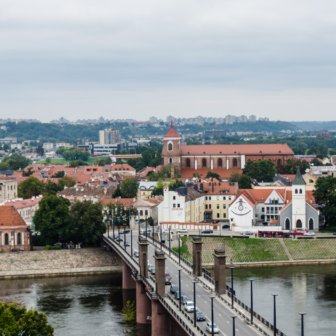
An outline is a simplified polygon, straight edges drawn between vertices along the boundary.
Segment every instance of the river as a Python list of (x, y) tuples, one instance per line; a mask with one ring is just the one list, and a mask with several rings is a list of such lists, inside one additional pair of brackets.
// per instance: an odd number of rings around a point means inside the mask
[[(47, 314), (49, 322), (54, 326), (56, 336), (67, 335), (120, 335), (151, 336), (151, 330), (149, 325), (128, 325), (124, 323), (120, 312), (126, 301), (135, 301), (135, 291), (125, 291), (121, 289), (122, 280), (121, 275), (111, 275), (12, 280), (0, 281), (0, 300), (16, 301), (29, 307), (34, 307)], [(324, 336), (335, 335), (336, 325), (335, 313), (336, 305), (336, 267), (332, 265), (308, 266), (266, 268), (234, 269), (234, 286), (238, 298), (250, 305), (250, 279), (254, 279), (254, 310), (273, 324), (273, 293), (278, 294), (277, 301), (277, 327), (288, 336), (300, 335), (300, 319), (299, 312), (306, 312), (305, 321), (305, 336)], [(226, 279), (230, 285), (230, 276)]]
[(151, 336), (151, 329), (149, 325), (126, 325), (120, 312), (127, 300), (135, 301), (135, 290), (125, 291), (121, 290), (122, 280), (121, 274), (116, 275), (104, 275), (94, 276), (47, 278), (35, 279), (6, 280), (0, 282), (0, 301), (4, 299), (8, 301), (16, 301), (29, 307), (35, 307), (47, 315), (49, 323), (51, 323), (55, 330), (54, 334), (58, 336), (67, 335), (96, 335), (105, 336), (124, 335)]

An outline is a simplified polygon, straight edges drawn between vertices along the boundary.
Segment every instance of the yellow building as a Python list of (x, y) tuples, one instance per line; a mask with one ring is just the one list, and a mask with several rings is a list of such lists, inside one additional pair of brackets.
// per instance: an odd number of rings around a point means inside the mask
[(307, 173), (303, 175), (303, 179), (305, 180), (306, 184), (306, 186), (310, 186), (314, 187), (317, 180), (317, 177), (311, 174)]

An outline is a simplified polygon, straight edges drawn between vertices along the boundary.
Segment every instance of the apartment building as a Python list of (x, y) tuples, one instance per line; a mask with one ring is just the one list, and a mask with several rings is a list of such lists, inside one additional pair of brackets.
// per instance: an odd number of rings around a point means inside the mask
[(110, 144), (114, 144), (121, 143), (121, 132), (120, 130), (112, 129), (107, 129), (99, 131), (99, 141), (100, 145)]
[(15, 178), (11, 177), (7, 177), (3, 176), (4, 177), (0, 177), (0, 201), (3, 200), (8, 200), (16, 198), (18, 193), (17, 188), (17, 181)]

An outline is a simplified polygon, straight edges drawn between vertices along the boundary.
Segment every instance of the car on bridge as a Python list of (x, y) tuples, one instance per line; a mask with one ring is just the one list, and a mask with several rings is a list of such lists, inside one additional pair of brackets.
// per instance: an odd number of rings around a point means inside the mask
[(118, 241), (123, 241), (122, 237), (119, 235), (115, 235), (115, 239)]
[(136, 249), (133, 254), (135, 258), (136, 256), (138, 259), (139, 255), (139, 253)]
[(199, 321), (206, 321), (206, 319), (203, 313), (199, 311), (197, 311), (196, 314), (196, 320)]
[(171, 285), (170, 289), (170, 293), (174, 294), (179, 290), (178, 286), (174, 285)]
[(127, 241), (125, 241), (124, 244), (124, 246), (130, 246), (130, 243)]
[[(179, 299), (179, 298), (180, 293), (178, 289), (175, 293), (175, 298), (178, 299)], [(181, 298), (184, 294), (181, 290)]]
[(186, 301), (184, 304), (184, 309), (188, 312), (193, 312), (194, 310), (194, 302), (192, 301)]
[(181, 300), (183, 304), (188, 301), (190, 301), (190, 298), (186, 295), (181, 295)]
[(155, 268), (154, 265), (151, 269), (151, 271), (150, 271), (152, 275), (155, 275)]
[(302, 235), (305, 236), (315, 236), (315, 233), (313, 232), (306, 232)]
[(207, 332), (212, 333), (213, 330), (213, 333), (219, 333), (219, 329), (217, 325), (215, 324), (212, 325), (211, 321), (210, 323), (209, 321), (206, 325), (206, 328)]
[(205, 230), (200, 233), (204, 234), (212, 234), (213, 232), (213, 230)]
[(165, 275), (165, 285), (171, 285), (171, 278), (170, 274), (166, 272)]

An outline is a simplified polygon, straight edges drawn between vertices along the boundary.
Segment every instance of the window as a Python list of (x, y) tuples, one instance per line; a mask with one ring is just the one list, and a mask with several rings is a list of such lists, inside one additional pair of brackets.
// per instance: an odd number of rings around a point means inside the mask
[(295, 190), (295, 194), (298, 194), (298, 190), (296, 188)]
[(209, 196), (209, 200), (211, 200), (211, 196)]
[(224, 213), (223, 216), (223, 218), (226, 218), (226, 213)]
[(296, 223), (296, 228), (302, 228), (302, 223), (300, 219), (298, 219)]
[(206, 203), (205, 208), (206, 209), (208, 209), (208, 205)]
[(290, 230), (290, 220), (287, 218), (285, 221), (285, 228), (286, 230)]
[(226, 197), (224, 195), (223, 200), (226, 200)]
[(281, 159), (278, 159), (277, 162), (277, 166), (281, 166), (282, 164), (282, 163)]
[(218, 212), (217, 214), (217, 218), (220, 218), (220, 214)]
[(211, 204), (209, 204), (209, 209), (211, 209)]
[(145, 210), (145, 215), (148, 216), (148, 210)]
[(310, 218), (309, 221), (309, 230), (313, 230), (314, 228), (314, 222), (312, 218)]
[(217, 205), (217, 209), (219, 209), (220, 208), (218, 203)]
[(231, 200), (231, 196), (230, 195), (228, 199)]
[(168, 151), (172, 151), (173, 149), (173, 145), (174, 144), (170, 143), (168, 145)]
[(223, 204), (223, 209), (226, 209), (226, 204)]
[(176, 206), (175, 202), (173, 205), (173, 208), (177, 207)]
[(140, 216), (143, 216), (143, 210), (140, 210)]
[(205, 168), (206, 168), (207, 164), (206, 159), (202, 159), (202, 167)]
[(145, 192), (143, 192), (143, 195), (145, 195)]
[(261, 210), (263, 211), (261, 212), (265, 212), (265, 208), (263, 206)]
[(270, 216), (268, 214), (267, 219), (267, 221), (270, 221)]
[(300, 188), (299, 193), (302, 194), (302, 189), (301, 190)]
[(169, 158), (168, 161), (169, 164), (172, 164), (173, 163), (173, 159), (171, 158)]
[(208, 200), (208, 197), (206, 195), (205, 200)]
[(17, 245), (21, 245), (21, 233), (18, 233), (17, 236)]
[(236, 158), (234, 158), (233, 161), (233, 167), (237, 167), (238, 166), (238, 162)]
[(186, 161), (186, 167), (190, 168), (190, 159), (187, 158)]
[(216, 199), (219, 200), (219, 196), (218, 195)]
[(173, 196), (173, 200), (177, 199), (176, 198), (176, 196)]
[[(310, 183), (314, 183), (314, 181), (310, 179), (309, 182)], [(0, 188), (0, 190), (1, 190), (1, 189)]]
[(13, 190), (13, 186), (11, 186), (11, 190)]
[(218, 160), (218, 167), (222, 167), (223, 166), (223, 162), (221, 158), (219, 159)]
[(9, 240), (7, 232), (5, 235), (5, 245), (9, 245)]
[(177, 204), (177, 208), (180, 208), (180, 204)]

